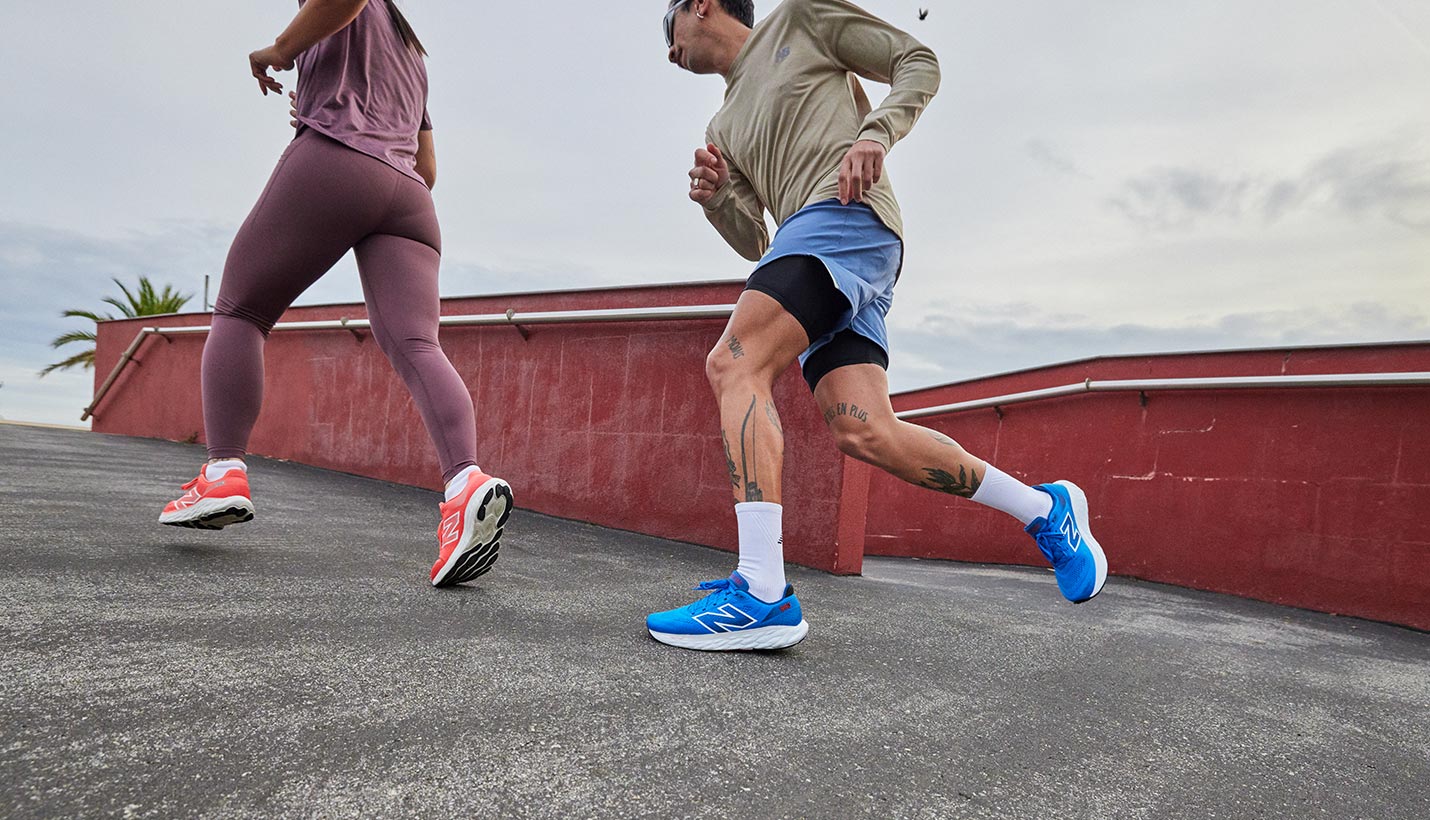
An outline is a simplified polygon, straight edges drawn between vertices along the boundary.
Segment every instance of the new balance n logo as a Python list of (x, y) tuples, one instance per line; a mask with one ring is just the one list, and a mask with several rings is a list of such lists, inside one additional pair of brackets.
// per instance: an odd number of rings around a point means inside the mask
[(1066, 538), (1073, 552), (1077, 552), (1080, 548), (1082, 544), (1082, 538), (1072, 516), (1068, 515), (1064, 519), (1060, 527), (1060, 531)]
[(695, 620), (712, 633), (737, 631), (750, 626), (755, 623), (755, 619), (730, 603), (726, 603), (717, 610), (706, 611), (692, 616)]
[(462, 516), (460, 510), (446, 517), (441, 523), (439, 530), (441, 537), (441, 544), (444, 548), (449, 544), (456, 541), (459, 538), (461, 530), (460, 525)]

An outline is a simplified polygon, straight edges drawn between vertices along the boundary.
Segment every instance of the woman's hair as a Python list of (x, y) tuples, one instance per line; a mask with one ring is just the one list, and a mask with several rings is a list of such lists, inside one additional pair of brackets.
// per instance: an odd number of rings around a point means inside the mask
[(397, 30), (405, 44), (414, 51), (424, 57), (428, 56), (427, 52), (409, 23), (396, 4), (394, 0), (385, 0), (392, 16)]

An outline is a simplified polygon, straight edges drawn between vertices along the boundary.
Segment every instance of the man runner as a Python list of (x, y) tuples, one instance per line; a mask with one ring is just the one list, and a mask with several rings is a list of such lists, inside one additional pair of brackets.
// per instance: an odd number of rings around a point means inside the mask
[[(696, 151), (688, 193), (734, 250), (757, 265), (719, 342), (707, 357), (707, 375), (717, 398), (738, 523), (740, 561), (731, 577), (698, 585), (710, 594), (688, 606), (648, 616), (650, 635), (670, 645), (702, 650), (777, 649), (802, 641), (809, 628), (783, 570), (781, 486), (783, 435), (771, 392), (774, 380), (797, 359), (841, 451), (914, 484), (991, 506), (1018, 518), (1054, 568), (1059, 589), (1073, 603), (1098, 595), (1106, 579), (1106, 558), (1090, 532), (1086, 495), (1067, 480), (1030, 487), (969, 454), (945, 435), (896, 419), (888, 396), (885, 321), (902, 261), (901, 214), (883, 165), (886, 154), (911, 128), (938, 88), (940, 76), (935, 54), (915, 39), (845, 0), (786, 0), (756, 27), (752, 0), (670, 0), (664, 21), (670, 61), (695, 74), (720, 74), (726, 81), (724, 104), (708, 127), (705, 147)], [(884, 102), (872, 111), (855, 75), (892, 86)], [(779, 227), (771, 242), (762, 216), (768, 209)]]

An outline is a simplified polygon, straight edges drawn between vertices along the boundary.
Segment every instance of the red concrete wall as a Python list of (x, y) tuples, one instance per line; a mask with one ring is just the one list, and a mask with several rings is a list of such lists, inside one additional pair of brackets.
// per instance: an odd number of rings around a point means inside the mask
[[(921, 422), (956, 438), (971, 451), (1030, 483), (1069, 478), (1084, 486), (1113, 573), (1430, 629), (1430, 396), (1428, 388), (1320, 388), (1264, 390), (1153, 392), (1143, 404), (1137, 394), (1087, 394), (1008, 407), (949, 414)], [(511, 481), (523, 508), (733, 550), (736, 536), (715, 407), (703, 378), (703, 357), (721, 333), (721, 320), (533, 326), (528, 339), (508, 327), (444, 329), (441, 340), (476, 398), (481, 465)], [(968, 502), (912, 487), (839, 456), (797, 371), (792, 367), (775, 389), (787, 435), (786, 550), (792, 561), (836, 572), (858, 573), (863, 553), (1040, 565), (1041, 558), (1013, 520)], [(409, 484), (438, 487), (434, 450), (406, 391), (365, 331), (275, 332), (267, 348), (267, 400), (251, 445), (254, 452)], [(991, 377), (894, 396), (895, 409), (909, 409), (1096, 379), (1164, 378), (1430, 370), (1430, 343), (1101, 358)], [(203, 336), (149, 340), (94, 415), (96, 431), (202, 441), (198, 367)], [(465, 314), (732, 303), (741, 285), (728, 283), (447, 299), (444, 314)], [(97, 356), (96, 385), (143, 325), (207, 325), (207, 314), (102, 324)], [(365, 317), (360, 304), (297, 308), (284, 321)], [(176, 482), (197, 467), (175, 465)]]
[[(704, 356), (720, 335), (724, 320), (544, 325), (527, 328), (527, 339), (513, 328), (443, 328), (440, 340), (476, 399), (480, 466), (512, 482), (519, 507), (628, 530), (734, 550), (735, 522), (715, 403), (704, 377)], [(267, 344), (265, 403), (251, 442), (251, 452), (433, 489), (441, 485), (435, 452), (409, 395), (367, 332), (328, 331), (275, 331)], [(786, 548), (792, 561), (832, 571), (858, 572), (863, 529), (849, 530), (841, 552), (838, 498), (845, 468), (796, 369), (792, 367), (776, 387), (791, 458), (800, 458), (800, 469), (786, 472), (785, 501), (802, 512), (787, 521)], [(204, 335), (149, 339), (95, 413), (95, 431), (181, 440), (203, 441), (198, 368)], [(445, 300), (445, 315), (734, 303), (742, 287), (739, 282)], [(208, 325), (207, 313), (104, 324), (100, 330), (95, 383), (102, 381), (141, 326)], [(343, 305), (292, 309), (283, 321), (366, 317), (361, 305)], [(175, 465), (176, 481), (198, 465)], [(256, 502), (261, 506), (262, 478), (255, 474)]]
[[(1087, 394), (1002, 408), (966, 411), (919, 421), (958, 440), (965, 448), (1030, 483), (1070, 478), (1087, 491), (1097, 536), (1106, 548), (1112, 573), (1430, 629), (1430, 387), (1152, 392), (1144, 405), (1137, 393)], [(1097, 379), (1116, 379), (1430, 370), (1430, 344), (1396, 345), (1107, 358), (1009, 374), (896, 396), (895, 409), (904, 410)], [(1041, 556), (1013, 520), (972, 503), (915, 488), (876, 471), (870, 482), (867, 553), (1042, 566)]]

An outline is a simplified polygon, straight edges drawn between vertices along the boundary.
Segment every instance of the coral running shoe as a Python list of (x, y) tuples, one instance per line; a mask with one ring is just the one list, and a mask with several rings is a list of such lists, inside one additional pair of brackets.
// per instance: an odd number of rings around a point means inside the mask
[(229, 469), (218, 479), (211, 481), (206, 478), (206, 467), (201, 467), (198, 477), (183, 485), (184, 495), (168, 503), (158, 519), (161, 524), (209, 530), (217, 530), (227, 526), (252, 520), (255, 513), (246, 472), (237, 468)]
[(647, 619), (647, 629), (652, 637), (663, 643), (683, 648), (710, 651), (783, 649), (795, 645), (804, 639), (809, 629), (792, 586), (786, 585), (783, 598), (773, 603), (766, 603), (749, 594), (748, 582), (736, 571), (727, 579), (703, 582), (694, 589), (711, 591), (709, 595), (685, 607), (651, 614)]
[(506, 482), (474, 470), (468, 477), (465, 488), (458, 496), (440, 505), (441, 522), (438, 529), (439, 557), (431, 569), (431, 582), (434, 587), (446, 587), (469, 581), (489, 571), (497, 560), (500, 538), (513, 506), (512, 490)]
[(1026, 528), (1054, 569), (1058, 586), (1065, 598), (1074, 603), (1082, 603), (1096, 596), (1103, 588), (1107, 575), (1107, 562), (1103, 550), (1090, 531), (1087, 499), (1083, 491), (1072, 482), (1060, 481), (1033, 487), (1053, 497), (1052, 509), (1046, 518), (1035, 519)]

